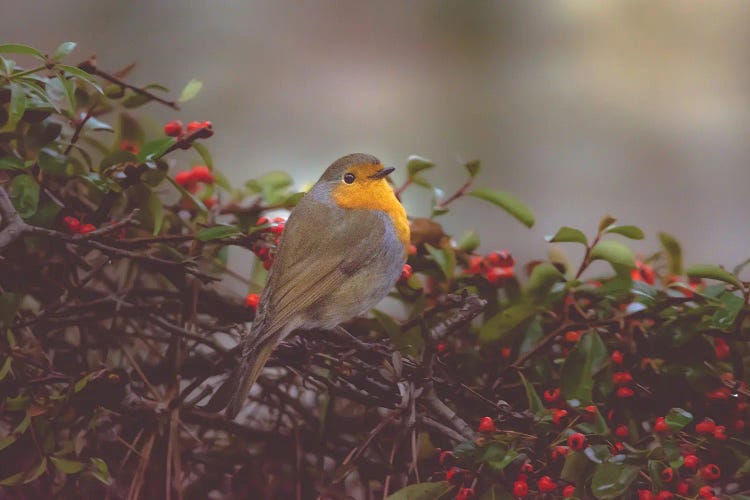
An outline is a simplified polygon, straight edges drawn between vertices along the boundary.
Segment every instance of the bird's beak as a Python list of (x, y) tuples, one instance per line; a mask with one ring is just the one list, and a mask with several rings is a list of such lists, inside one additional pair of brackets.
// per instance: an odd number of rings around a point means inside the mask
[(388, 168), (383, 168), (374, 174), (368, 177), (371, 179), (382, 179), (384, 178), (394, 171), (396, 169), (393, 167), (386, 167)]

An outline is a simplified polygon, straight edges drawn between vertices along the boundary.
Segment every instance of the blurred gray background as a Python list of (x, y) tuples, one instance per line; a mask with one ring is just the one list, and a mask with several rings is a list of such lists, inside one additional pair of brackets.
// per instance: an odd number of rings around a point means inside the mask
[[(730, 266), (749, 257), (750, 117), (750, 3), (740, 1), (614, 1), (584, 0), (552, 2), (338, 1), (183, 1), (119, 2), (103, 0), (0, 0), (0, 42), (25, 42), (50, 52), (65, 39), (80, 42), (73, 63), (96, 52), (100, 66), (113, 71), (134, 60), (139, 66), (129, 79), (136, 83), (162, 82), (176, 93), (193, 76), (205, 82), (204, 91), (177, 114), (153, 104), (146, 110), (160, 119), (211, 120), (217, 133), (209, 144), (218, 166), (237, 184), (267, 170), (290, 170), (301, 183), (312, 181), (338, 156), (355, 151), (375, 153), (387, 164), (403, 166), (409, 154), (420, 154), (440, 164), (429, 177), (449, 193), (464, 180), (462, 162), (479, 157), (484, 163), (480, 184), (510, 191), (533, 207), (538, 223), (531, 231), (487, 203), (468, 199), (455, 204), (455, 211), (441, 219), (448, 231), (460, 234), (469, 224), (480, 228), (484, 250), (507, 247), (523, 262), (546, 255), (548, 245), (542, 238), (561, 225), (573, 225), (591, 233), (606, 212), (645, 229), (648, 238), (635, 247), (646, 254), (658, 249), (657, 231), (668, 231), (682, 241), (687, 262), (715, 262)], [(416, 215), (429, 213), (429, 199), (417, 188), (405, 197), (408, 211)], [(394, 174), (400, 183), (405, 170)]]

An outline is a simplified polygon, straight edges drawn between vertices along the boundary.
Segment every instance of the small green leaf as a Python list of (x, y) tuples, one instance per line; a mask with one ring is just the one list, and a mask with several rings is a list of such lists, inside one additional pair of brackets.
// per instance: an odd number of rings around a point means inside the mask
[(75, 88), (72, 82), (63, 76), (59, 76), (54, 78), (58, 80), (63, 90), (66, 97), (67, 102), (69, 111), (68, 116), (73, 116), (76, 110), (77, 106), (77, 102), (75, 92)]
[(478, 232), (474, 230), (469, 230), (464, 233), (459, 242), (458, 247), (461, 250), (465, 252), (472, 252), (478, 248), (480, 243), (480, 240)]
[(530, 411), (536, 415), (540, 416), (544, 413), (545, 409), (543, 404), (532, 384), (528, 382), (524, 375), (519, 371), (518, 374), (521, 381), (524, 387)]
[(94, 373), (89, 373), (85, 375), (74, 384), (74, 393), (77, 393), (81, 391), (87, 386), (89, 381), (92, 377)]
[(20, 159), (13, 157), (4, 157), (0, 159), (0, 170), (21, 171), (27, 170), (24, 164)]
[(372, 313), (385, 332), (387, 333), (391, 341), (398, 351), (404, 355), (412, 358), (417, 359), (424, 348), (424, 341), (419, 327), (412, 328), (405, 332), (402, 332), (401, 327), (394, 321), (392, 317), (376, 309), (372, 309)]
[(27, 106), (27, 97), (23, 87), (19, 84), (14, 82), (10, 84), (11, 96), (8, 111), (8, 123), (12, 128), (22, 118)]
[(413, 484), (399, 490), (387, 497), (387, 500), (435, 500), (440, 498), (454, 487), (449, 482), (444, 481), (435, 483), (428, 482)]
[(179, 96), (178, 101), (182, 103), (189, 101), (196, 97), (202, 88), (203, 84), (201, 81), (192, 78), (184, 88)]
[(425, 158), (415, 155), (413, 155), (408, 157), (407, 164), (407, 169), (409, 177), (412, 178), (418, 173), (424, 170), (431, 169), (436, 165), (433, 162)]
[(209, 241), (234, 236), (242, 233), (242, 231), (239, 227), (230, 225), (217, 225), (211, 227), (205, 228), (198, 232), (197, 238), (201, 241)]
[(4, 380), (10, 371), (12, 364), (12, 359), (14, 359), (10, 356), (7, 356), (4, 362), (3, 363), (2, 367), (0, 367), (0, 381)]
[(83, 470), (86, 464), (82, 462), (55, 457), (51, 456), (50, 459), (53, 464), (57, 469), (66, 474), (75, 474)]
[(609, 215), (605, 215), (600, 221), (599, 223), (598, 230), (600, 233), (603, 232), (609, 227), (616, 222), (615, 218)]
[[(198, 142), (193, 142), (192, 148), (198, 152), (202, 159), (204, 163), (209, 169), (214, 170), (214, 164), (210, 153), (206, 147), (202, 144)], [(227, 187), (221, 186), (228, 190), (231, 190)]]
[(92, 472), (95, 478), (106, 485), (110, 485), (112, 481), (111, 476), (106, 463), (100, 458), (92, 457), (90, 460), (95, 469)]
[(579, 481), (584, 475), (591, 462), (585, 454), (581, 452), (574, 452), (567, 455), (561, 472), (560, 473), (560, 479), (572, 483), (578, 483)]
[(571, 407), (578, 407), (592, 402), (593, 397), (592, 393), (594, 382), (592, 375), (607, 357), (607, 350), (597, 332), (590, 332), (582, 335), (579, 341), (570, 352), (565, 360), (561, 373), (561, 380), (560, 385), (563, 396)]
[(40, 169), (45, 173), (56, 176), (61, 176), (65, 175), (68, 162), (68, 157), (50, 147), (48, 148), (44, 148), (39, 152), (38, 162)]
[(687, 269), (686, 273), (689, 278), (700, 278), (713, 279), (734, 285), (739, 289), (743, 289), (743, 286), (740, 280), (732, 273), (718, 266), (707, 264), (702, 264), (700, 265), (694, 265)]
[(148, 198), (147, 205), (147, 211), (146, 216), (150, 217), (150, 220), (152, 228), (152, 234), (157, 235), (160, 231), (163, 224), (164, 216), (164, 212), (163, 205), (159, 197), (155, 192), (151, 191)]
[(546, 236), (545, 239), (549, 242), (577, 242), (586, 245), (588, 244), (586, 236), (580, 229), (564, 226), (559, 229), (555, 235), (551, 236)]
[(545, 262), (535, 266), (532, 271), (525, 291), (527, 296), (533, 301), (538, 303), (545, 299), (554, 285), (565, 278), (556, 267), (549, 263)]
[(456, 266), (456, 261), (455, 252), (452, 247), (437, 248), (425, 243), (425, 247), (440, 268), (445, 278), (449, 280), (453, 278)]
[(636, 226), (632, 225), (624, 225), (620, 226), (616, 226), (610, 227), (604, 231), (607, 233), (618, 234), (626, 237), (631, 239), (640, 240), (644, 238), (644, 234), (642, 230)]
[(0, 47), (0, 53), (5, 53), (24, 54), (31, 55), (39, 59), (44, 60), (46, 59), (44, 54), (38, 50), (30, 46), (22, 44), (2, 44)]
[(64, 42), (58, 46), (53, 55), (52, 58), (54, 61), (58, 61), (62, 59), (68, 55), (76, 48), (77, 44), (74, 42)]
[(466, 168), (471, 178), (472, 178), (476, 177), (479, 173), (481, 169), (481, 164), (480, 160), (473, 160), (465, 164), (465, 168)]
[(734, 326), (737, 316), (744, 306), (744, 301), (742, 297), (730, 292), (725, 292), (720, 296), (721, 306), (714, 314), (711, 319), (711, 325), (720, 329), (726, 329)]
[(631, 485), (638, 476), (640, 469), (638, 466), (630, 465), (619, 463), (606, 462), (601, 464), (597, 465), (592, 480), (591, 488), (595, 497), (600, 500), (607, 500), (611, 499), (624, 498)]
[(693, 416), (691, 413), (681, 408), (671, 408), (665, 417), (665, 421), (672, 431), (676, 432), (681, 430), (693, 421)]
[[(16, 313), (19, 307), (22, 298), (22, 294), (4, 292), (6, 293), (0, 293), (0, 326), (6, 326), (13, 322)], [(12, 335), (11, 331), (8, 329), (8, 335)], [(13, 347), (12, 343), (10, 347)]]
[(604, 260), (608, 262), (618, 271), (617, 266), (622, 266), (628, 268), (635, 268), (635, 256), (632, 250), (622, 243), (615, 241), (600, 241), (591, 249), (591, 258), (594, 260)]
[(40, 189), (39, 184), (31, 175), (23, 174), (17, 176), (11, 181), (9, 189), (9, 195), (17, 211), (22, 218), (27, 218), (32, 216), (36, 211), (38, 206)]
[(672, 236), (666, 233), (661, 232), (659, 235), (660, 241), (666, 253), (669, 264), (669, 274), (678, 276), (682, 274), (682, 255), (681, 246), (677, 240)]
[(501, 340), (508, 334), (512, 332), (527, 321), (533, 318), (536, 313), (536, 306), (528, 302), (522, 302), (506, 308), (497, 313), (484, 323), (480, 328), (479, 338), (481, 343), (487, 343)]
[(493, 204), (500, 207), (528, 227), (532, 227), (535, 223), (535, 219), (532, 212), (527, 206), (510, 194), (506, 192), (502, 192), (484, 188), (479, 188), (467, 193), (471, 196), (488, 201)]
[(104, 91), (96, 79), (90, 74), (80, 68), (73, 66), (59, 64), (58, 68), (66, 73), (86, 82), (86, 83), (92, 87), (100, 94), (104, 95)]
[(166, 137), (150, 141), (143, 145), (138, 155), (139, 160), (146, 161), (159, 158), (164, 155), (166, 151), (176, 143), (176, 139), (171, 137)]

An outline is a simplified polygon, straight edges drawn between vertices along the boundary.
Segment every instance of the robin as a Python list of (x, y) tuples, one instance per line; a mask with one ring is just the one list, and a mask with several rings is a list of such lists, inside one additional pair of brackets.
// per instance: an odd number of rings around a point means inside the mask
[(387, 295), (399, 278), (406, 260), (410, 241), (410, 230), (405, 211), (386, 178), (395, 168), (385, 168), (376, 157), (365, 154), (351, 154), (334, 161), (292, 211), (288, 219), (249, 334), (241, 342), (241, 360), (237, 370), (217, 392), (206, 407), (216, 411), (224, 407), (228, 398), (227, 417), (234, 418), (241, 408), (274, 348), (294, 330), (333, 329), (346, 320), (368, 311)]

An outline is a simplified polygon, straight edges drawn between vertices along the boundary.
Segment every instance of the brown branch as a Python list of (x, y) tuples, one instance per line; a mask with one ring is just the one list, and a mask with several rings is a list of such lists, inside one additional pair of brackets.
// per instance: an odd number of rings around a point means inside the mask
[(0, 185), (0, 214), (5, 227), (0, 233), (0, 253), (28, 230), (30, 226), (22, 219), (16, 210), (5, 189)]

